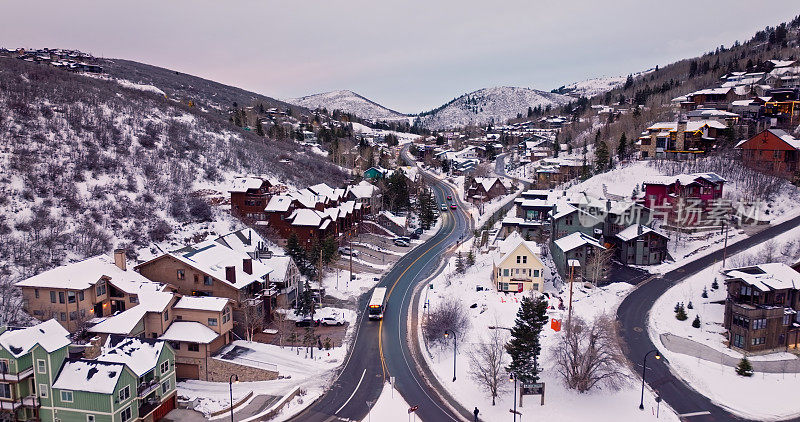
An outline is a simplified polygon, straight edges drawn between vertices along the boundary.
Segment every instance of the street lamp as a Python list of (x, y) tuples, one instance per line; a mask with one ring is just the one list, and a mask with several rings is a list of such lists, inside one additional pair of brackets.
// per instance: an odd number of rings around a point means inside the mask
[(647, 357), (652, 353), (656, 352), (655, 358), (660, 360), (661, 356), (655, 348), (645, 354), (643, 359), (642, 380), (641, 398), (639, 408), (640, 410), (644, 410), (643, 400), (644, 392), (645, 381), (646, 361)]
[(239, 383), (238, 375), (234, 374), (232, 374), (229, 379), (230, 404), (230, 408), (231, 422), (235, 421), (234, 420), (233, 400), (232, 391), (232, 386), (235, 381), (238, 385), (238, 381)]
[(516, 422), (517, 408), (516, 410), (517, 398), (517, 378), (513, 372), (511, 372), (509, 378), (509, 380), (513, 382), (514, 384), (513, 410), (512, 415), (513, 413), (513, 421)]
[[(456, 365), (457, 339), (456, 333), (454, 330), (452, 333), (454, 344), (453, 342), (454, 348), (454, 365), (453, 380), (451, 381), (455, 382), (456, 380)], [(447, 329), (444, 333), (444, 337), (447, 339), (450, 335), (450, 333)]]

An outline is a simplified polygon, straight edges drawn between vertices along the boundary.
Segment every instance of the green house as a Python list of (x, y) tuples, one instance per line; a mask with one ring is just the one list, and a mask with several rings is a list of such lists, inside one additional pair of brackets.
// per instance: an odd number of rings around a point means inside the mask
[(387, 176), (388, 170), (380, 167), (372, 167), (364, 171), (363, 175), (364, 179), (368, 179), (373, 180), (383, 179)]
[(68, 354), (69, 334), (56, 320), (52, 319), (32, 327), (22, 328), (0, 327), (0, 420), (16, 420), (20, 421), (39, 420), (43, 406), (52, 407), (50, 399), (50, 387), (53, 376), (60, 368)]

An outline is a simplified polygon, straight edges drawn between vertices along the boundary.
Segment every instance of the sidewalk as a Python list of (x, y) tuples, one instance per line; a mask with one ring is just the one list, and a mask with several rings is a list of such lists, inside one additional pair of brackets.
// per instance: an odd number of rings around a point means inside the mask
[[(730, 356), (696, 341), (668, 333), (660, 334), (660, 339), (663, 345), (671, 352), (692, 356), (697, 358), (731, 367), (736, 367), (741, 359)], [(750, 360), (754, 372), (775, 373), (800, 373), (800, 358), (786, 360), (774, 360), (770, 361), (754, 360)]]

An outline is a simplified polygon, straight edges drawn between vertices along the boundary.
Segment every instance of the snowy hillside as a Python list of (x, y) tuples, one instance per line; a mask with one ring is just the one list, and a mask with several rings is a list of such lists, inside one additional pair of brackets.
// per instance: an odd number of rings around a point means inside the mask
[(491, 123), (501, 124), (521, 113), (525, 115), (529, 107), (534, 108), (541, 105), (543, 109), (548, 106), (555, 107), (563, 105), (573, 99), (567, 96), (520, 87), (495, 87), (482, 89), (459, 97), (437, 109), (420, 116), (420, 124), (424, 127), (436, 130), (470, 125)]
[(319, 108), (324, 108), (331, 112), (335, 110), (353, 114), (363, 119), (381, 121), (406, 120), (408, 116), (387, 108), (349, 90), (339, 90), (292, 99), (287, 99), (286, 102), (313, 110)]
[[(602, 94), (624, 85), (628, 76), (616, 76), (614, 77), (604, 77), (594, 78), (569, 84), (554, 90), (555, 92), (574, 97), (585, 97), (590, 98), (594, 96)], [(645, 71), (635, 73), (631, 75), (634, 78), (651, 72), (653, 68)]]
[(287, 183), (302, 186), (324, 181), (331, 184), (343, 183), (344, 174), (323, 158), (292, 141), (280, 141), (258, 136), (230, 124), (226, 115), (213, 110), (206, 112), (163, 95), (170, 88), (146, 84), (142, 78), (127, 82), (108, 76), (97, 78), (13, 59), (0, 58), (0, 226), (0, 286), (71, 260), (110, 251), (114, 247), (138, 248), (156, 242), (192, 236), (189, 226), (217, 219), (228, 213), (208, 205), (226, 199), (228, 182), (236, 175), (251, 173), (272, 175)]

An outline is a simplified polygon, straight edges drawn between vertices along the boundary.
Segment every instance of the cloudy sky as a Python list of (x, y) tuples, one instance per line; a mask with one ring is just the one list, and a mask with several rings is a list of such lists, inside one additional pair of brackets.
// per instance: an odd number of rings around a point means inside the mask
[(694, 55), (750, 37), (757, 30), (785, 21), (800, 13), (797, 0), (769, 0), (769, 7), (755, 6), (752, 0), (610, 0), (543, 1), (539, 0), (458, 1), (310, 0), (159, 1), (7, 0), (1, 4), (0, 46), (76, 48), (99, 56), (125, 58), (182, 71), (280, 98), (292, 97), (347, 88), (403, 113), (431, 109), (463, 93), (492, 85), (523, 86), (547, 90), (572, 82), (595, 77), (623, 75)]

